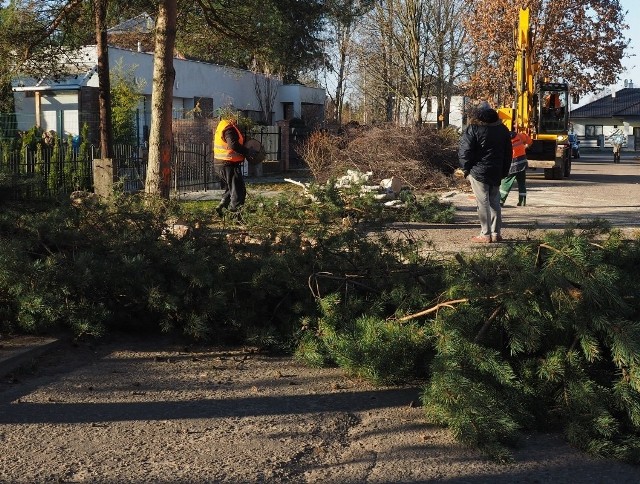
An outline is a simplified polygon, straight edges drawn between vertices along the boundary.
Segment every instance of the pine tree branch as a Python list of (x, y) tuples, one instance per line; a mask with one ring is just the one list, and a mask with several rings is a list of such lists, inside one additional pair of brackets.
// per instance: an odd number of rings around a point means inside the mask
[(408, 320), (417, 318), (431, 313), (436, 311), (443, 307), (448, 307), (453, 309), (455, 304), (459, 304), (461, 303), (468, 302), (470, 298), (464, 298), (455, 300), (447, 301), (437, 304), (437, 305), (414, 314), (408, 315), (398, 319), (398, 321), (403, 322)]
[(478, 343), (482, 337), (488, 329), (492, 322), (495, 320), (502, 309), (502, 303), (496, 307), (496, 308), (491, 315), (484, 324), (474, 339), (474, 343)]
[(314, 298), (319, 299), (321, 298), (318, 280), (321, 277), (325, 279), (344, 281), (345, 283), (349, 283), (363, 288), (373, 293), (377, 293), (381, 292), (377, 289), (360, 282), (354, 279), (356, 277), (362, 277), (358, 275), (354, 275), (336, 276), (328, 272), (318, 272), (310, 275), (308, 279), (308, 285)]
[(83, 1), (81, 0), (69, 0), (67, 4), (63, 6), (59, 12), (54, 16), (44, 30), (37, 35), (31, 38), (29, 42), (24, 48), (23, 59), (28, 59), (31, 55), (35, 47), (52, 35), (59, 27), (64, 20), (74, 9), (78, 5)]
[(567, 351), (567, 353), (569, 353), (573, 351), (577, 345), (579, 341), (580, 337), (577, 335), (576, 335), (571, 345)]

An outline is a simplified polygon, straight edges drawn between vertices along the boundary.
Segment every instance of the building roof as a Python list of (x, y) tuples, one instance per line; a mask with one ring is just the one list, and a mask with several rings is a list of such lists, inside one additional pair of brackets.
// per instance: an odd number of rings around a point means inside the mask
[(619, 118), (640, 117), (640, 88), (625, 88), (616, 92), (614, 98), (612, 95), (608, 95), (571, 111), (571, 118)]

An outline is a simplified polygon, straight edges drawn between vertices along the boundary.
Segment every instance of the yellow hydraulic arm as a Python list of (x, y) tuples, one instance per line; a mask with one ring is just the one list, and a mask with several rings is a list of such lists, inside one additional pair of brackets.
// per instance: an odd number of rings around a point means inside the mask
[(530, 121), (533, 115), (533, 106), (534, 82), (537, 66), (533, 59), (531, 41), (530, 16), (529, 8), (520, 10), (518, 23), (514, 32), (514, 41), (517, 52), (514, 67), (516, 81), (515, 98), (512, 108), (499, 108), (499, 114), (505, 124), (511, 129), (516, 129), (531, 135)]

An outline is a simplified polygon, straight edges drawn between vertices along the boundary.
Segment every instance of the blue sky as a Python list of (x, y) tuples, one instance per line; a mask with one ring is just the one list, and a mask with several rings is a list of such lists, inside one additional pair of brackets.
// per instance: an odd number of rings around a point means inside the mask
[(637, 0), (619, 0), (623, 10), (628, 11), (626, 18), (626, 22), (630, 27), (625, 34), (631, 41), (630, 46), (628, 50), (628, 54), (636, 55), (634, 57), (623, 59), (622, 62), (627, 70), (621, 74), (621, 78), (618, 84), (619, 88), (623, 87), (624, 79), (631, 79), (634, 83), (634, 87), (640, 87), (640, 2)]

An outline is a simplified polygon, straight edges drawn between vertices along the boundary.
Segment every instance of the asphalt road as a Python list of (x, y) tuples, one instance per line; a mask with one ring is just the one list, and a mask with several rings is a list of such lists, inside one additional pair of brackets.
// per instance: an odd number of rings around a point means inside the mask
[(621, 164), (613, 164), (611, 152), (605, 152), (583, 153), (579, 159), (573, 159), (571, 177), (560, 180), (545, 180), (542, 170), (527, 172), (528, 191), (526, 211), (519, 207), (510, 211), (517, 201), (517, 187), (513, 188), (506, 203), (505, 218), (506, 224), (535, 221), (540, 228), (551, 228), (568, 223), (596, 219), (606, 219), (615, 227), (640, 227), (640, 153), (624, 153)]
[[(632, 229), (640, 226), (640, 153), (623, 153), (622, 163), (613, 163), (611, 154), (607, 152), (582, 153), (579, 159), (572, 160), (571, 177), (560, 180), (545, 180), (543, 170), (527, 170), (527, 207), (517, 207), (518, 196), (517, 185), (513, 187), (503, 210), (503, 218), (505, 230), (532, 227), (543, 230), (562, 228), (572, 224), (598, 219), (608, 220), (614, 227)], [(457, 224), (477, 224), (476, 203), (469, 189), (450, 194), (448, 198), (457, 208)]]
[[(612, 228), (621, 230), (626, 237), (635, 238), (640, 232), (640, 153), (623, 153), (622, 163), (616, 164), (612, 163), (612, 154), (608, 152), (581, 153), (581, 158), (572, 160), (571, 177), (560, 180), (545, 180), (543, 170), (527, 170), (527, 206), (517, 207), (518, 193), (515, 183), (502, 211), (502, 235), (506, 244), (540, 239), (545, 232), (577, 228), (591, 221), (606, 220)], [(410, 223), (396, 223), (397, 236), (429, 242), (424, 250), (428, 252), (448, 254), (467, 251), (479, 248), (479, 244), (471, 242), (471, 237), (479, 234), (479, 225), (475, 198), (467, 181), (461, 180), (457, 188), (441, 194), (441, 199), (452, 204), (456, 210), (453, 224)]]

